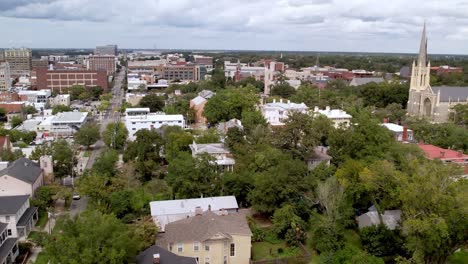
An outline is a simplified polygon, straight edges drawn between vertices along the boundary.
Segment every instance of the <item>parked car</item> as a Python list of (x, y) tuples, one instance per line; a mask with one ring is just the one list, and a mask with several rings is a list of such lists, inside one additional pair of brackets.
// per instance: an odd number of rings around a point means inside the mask
[(80, 196), (78, 193), (74, 193), (72, 197), (73, 197), (73, 200), (80, 200), (81, 197)]

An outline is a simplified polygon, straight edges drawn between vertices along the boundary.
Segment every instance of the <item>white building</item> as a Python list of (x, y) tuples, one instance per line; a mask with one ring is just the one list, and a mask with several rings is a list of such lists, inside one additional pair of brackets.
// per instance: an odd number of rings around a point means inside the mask
[(59, 105), (70, 106), (70, 95), (68, 94), (60, 94), (53, 98), (50, 98), (49, 100), (51, 107)]
[(158, 227), (160, 232), (165, 232), (165, 225), (186, 218), (195, 216), (195, 211), (197, 207), (205, 211), (211, 210), (213, 212), (220, 215), (226, 211), (229, 213), (235, 213), (238, 209), (238, 205), (235, 196), (222, 196), (220, 197), (199, 198), (193, 199), (184, 199), (176, 200), (156, 201), (150, 202), (150, 209), (153, 220)]
[(350, 125), (352, 116), (343, 110), (339, 109), (332, 109), (328, 106), (324, 109), (326, 110), (321, 110), (317, 107), (314, 108), (314, 114), (320, 114), (324, 115), (329, 119), (333, 121), (335, 129), (336, 128), (343, 127), (347, 127)]
[(0, 91), (8, 91), (11, 87), (11, 82), (10, 67), (8, 62), (2, 62), (4, 63), (0, 63)]
[(65, 136), (74, 134), (79, 128), (85, 124), (87, 120), (88, 112), (62, 112), (55, 115), (51, 120), (51, 125), (50, 132), (52, 136)]
[(382, 126), (386, 128), (392, 132), (396, 141), (401, 142), (410, 142), (414, 140), (413, 133), (413, 131), (409, 129), (405, 126), (401, 126), (396, 124), (390, 123), (383, 123)]
[(163, 113), (150, 113), (150, 108), (127, 108), (126, 111), (125, 121), (125, 125), (128, 131), (128, 136), (130, 140), (136, 140), (136, 133), (140, 130), (145, 129), (149, 130), (154, 129), (158, 129), (164, 126), (178, 126), (184, 129), (185, 125), (185, 120), (183, 115), (167, 115)]
[(268, 103), (261, 106), (261, 111), (263, 116), (271, 126), (277, 126), (284, 125), (284, 121), (288, 118), (290, 113), (294, 112), (307, 113), (308, 107), (303, 103), (299, 104), (295, 103), (292, 103), (288, 100), (287, 102), (282, 99), (277, 103), (275, 98), (272, 103)]
[(51, 90), (49, 89), (44, 89), (42, 90), (22, 90), (18, 91), (18, 95), (22, 98), (26, 99), (27, 102), (34, 103), (47, 103), (48, 100), (51, 95)]
[(232, 155), (228, 149), (221, 143), (198, 144), (194, 141), (190, 146), (192, 153), (192, 157), (196, 157), (203, 154), (207, 154), (214, 158), (214, 161), (218, 167), (222, 171), (233, 171), (234, 166), (236, 161), (232, 158)]
[(128, 74), (127, 79), (127, 87), (129, 91), (141, 89), (146, 89), (147, 85), (147, 81), (145, 80), (141, 80), (138, 76), (138, 74)]

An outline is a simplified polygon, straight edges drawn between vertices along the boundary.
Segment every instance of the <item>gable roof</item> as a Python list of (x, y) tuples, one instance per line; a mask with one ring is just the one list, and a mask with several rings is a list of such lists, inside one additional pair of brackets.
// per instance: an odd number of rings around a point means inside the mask
[(206, 211), (210, 205), (213, 211), (224, 209), (237, 209), (238, 205), (235, 196), (220, 196), (218, 197), (199, 198), (191, 199), (182, 199), (174, 200), (156, 201), (150, 202), (151, 215), (155, 216), (162, 215), (180, 214), (194, 212), (196, 207), (201, 207), (202, 210)]
[(180, 220), (167, 224), (164, 238), (168, 243), (196, 241), (202, 242), (217, 236), (222, 236), (229, 237), (232, 235), (240, 235), (251, 236), (252, 234), (248, 225), (245, 214), (241, 213), (224, 215), (217, 215), (211, 211), (207, 211), (202, 214)]
[(462, 163), (466, 160), (468, 160), (468, 155), (464, 154), (463, 153), (463, 152), (456, 151), (454, 150), (441, 148), (433, 145), (421, 143), (417, 145), (419, 146), (418, 147), (425, 152), (427, 158), (433, 160), (431, 159), (450, 160)]
[(194, 98), (190, 101), (195, 105), (199, 105), (202, 104), (202, 103), (207, 101), (206, 99), (200, 96), (198, 96)]
[(12, 215), (17, 213), (18, 211), (24, 204), (29, 198), (29, 195), (20, 195), (18, 196), (0, 196), (0, 215)]
[[(393, 230), (395, 229), (399, 222), (401, 217), (401, 210), (387, 210), (380, 216), (382, 216), (382, 220), (384, 225), (386, 225), (388, 229)], [(359, 228), (362, 228), (380, 224), (380, 219), (377, 211), (370, 211), (358, 217), (358, 222)]]
[(153, 254), (159, 254), (160, 264), (197, 264), (196, 259), (191, 257), (187, 257), (179, 256), (161, 247), (155, 245), (148, 248), (141, 253), (137, 257), (137, 264), (153, 264)]
[(28, 183), (34, 183), (41, 174), (42, 170), (39, 165), (32, 161), (26, 158), (22, 157), (13, 162), (6, 168), (0, 171), (0, 176), (7, 175)]
[(194, 142), (188, 146), (191, 148), (193, 154), (199, 154), (203, 153), (212, 154), (230, 154), (229, 150), (225, 147), (223, 143), (215, 143), (201, 144), (197, 144), (196, 142)]
[(468, 98), (468, 87), (450, 86), (436, 86), (431, 88), (436, 95), (440, 90), (440, 102), (456, 102), (458, 101), (463, 102), (467, 102)]

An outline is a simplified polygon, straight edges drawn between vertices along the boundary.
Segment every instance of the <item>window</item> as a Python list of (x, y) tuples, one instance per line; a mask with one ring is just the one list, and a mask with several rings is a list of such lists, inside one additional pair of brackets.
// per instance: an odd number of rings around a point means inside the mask
[(224, 256), (223, 264), (227, 264), (228, 263), (227, 258), (227, 256)]
[(12, 236), (12, 230), (11, 229), (7, 229), (7, 234), (8, 236)]
[(210, 251), (210, 244), (207, 242), (205, 242), (205, 251)]
[(6, 222), (10, 222), (10, 216), (5, 216), (5, 220)]
[(227, 249), (228, 247), (228, 241), (224, 241), (224, 249)]
[(177, 251), (179, 252), (183, 252), (183, 244), (182, 243), (178, 243), (177, 246)]
[(205, 257), (205, 262), (203, 263), (207, 264), (210, 264), (210, 257)]
[(200, 243), (198, 242), (194, 242), (194, 244), (193, 248), (195, 252), (198, 252), (199, 251)]
[(233, 257), (235, 256), (235, 245), (236, 244), (232, 243), (230, 245), (230, 256)]

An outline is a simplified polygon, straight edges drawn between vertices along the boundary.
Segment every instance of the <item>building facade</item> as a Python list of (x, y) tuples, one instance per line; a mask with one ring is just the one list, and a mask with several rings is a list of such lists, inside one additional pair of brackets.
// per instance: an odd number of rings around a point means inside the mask
[(37, 82), (37, 87), (40, 89), (51, 89), (57, 92), (62, 93), (66, 93), (68, 89), (75, 85), (81, 85), (87, 87), (91, 87), (98, 86), (102, 88), (106, 91), (108, 88), (107, 71), (76, 70), (50, 70), (46, 68), (36, 68)]
[(23, 48), (18, 49), (9, 49), (4, 51), (4, 60), (9, 63), (10, 67), (10, 73), (12, 78), (16, 78), (20, 76), (29, 75), (31, 74), (32, 66), (32, 53), (31, 49)]
[(104, 46), (97, 46), (95, 49), (94, 54), (97, 55), (110, 55), (117, 56), (118, 50), (117, 45), (106, 45)]
[(320, 109), (317, 107), (314, 108), (314, 114), (320, 114), (325, 116), (332, 121), (335, 128), (346, 128), (350, 126), (351, 122), (352, 116), (345, 111), (340, 109), (332, 109), (328, 106), (327, 105), (325, 109)]
[(0, 186), (0, 196), (28, 195), (30, 197), (34, 196), (35, 191), (44, 184), (44, 179), (42, 170), (39, 165), (26, 158), (19, 158), (13, 162), (6, 168), (0, 171), (0, 178), (2, 183)]
[(427, 59), (427, 47), (426, 28), (424, 24), (421, 40), (419, 54), (417, 63), (413, 61), (409, 94), (409, 97), (407, 105), (407, 111), (409, 115), (430, 120), (431, 121), (439, 123), (446, 122), (449, 120), (452, 107), (458, 104), (468, 104), (468, 87), (451, 87), (447, 86), (431, 87), (430, 82), (430, 72), (431, 68), (430, 63)]
[(116, 69), (116, 63), (115, 56), (113, 55), (95, 55), (89, 57), (87, 63), (87, 68), (88, 70), (97, 71), (102, 71), (102, 70), (106, 71), (108, 75), (112, 75), (115, 73)]
[(2, 62), (4, 63), (0, 63), (0, 91), (8, 91), (11, 87), (11, 80), (10, 67), (8, 62)]
[(150, 113), (150, 108), (127, 108), (126, 111), (125, 121), (125, 125), (128, 131), (128, 136), (130, 140), (136, 140), (136, 133), (140, 130), (145, 129), (150, 130), (154, 129), (158, 129), (164, 126), (178, 126), (184, 129), (185, 125), (185, 120), (183, 115), (167, 115), (163, 113)]
[(261, 111), (263, 116), (270, 125), (275, 126), (279, 126), (284, 125), (284, 122), (288, 119), (290, 114), (293, 112), (307, 113), (308, 107), (303, 103), (299, 104), (288, 101), (283, 102), (282, 98), (278, 103), (275, 98), (272, 103), (268, 103), (261, 106)]
[(163, 79), (172, 81), (176, 80), (185, 81), (196, 81), (200, 80), (200, 66), (194, 65), (166, 65), (163, 69), (163, 74), (162, 72)]

